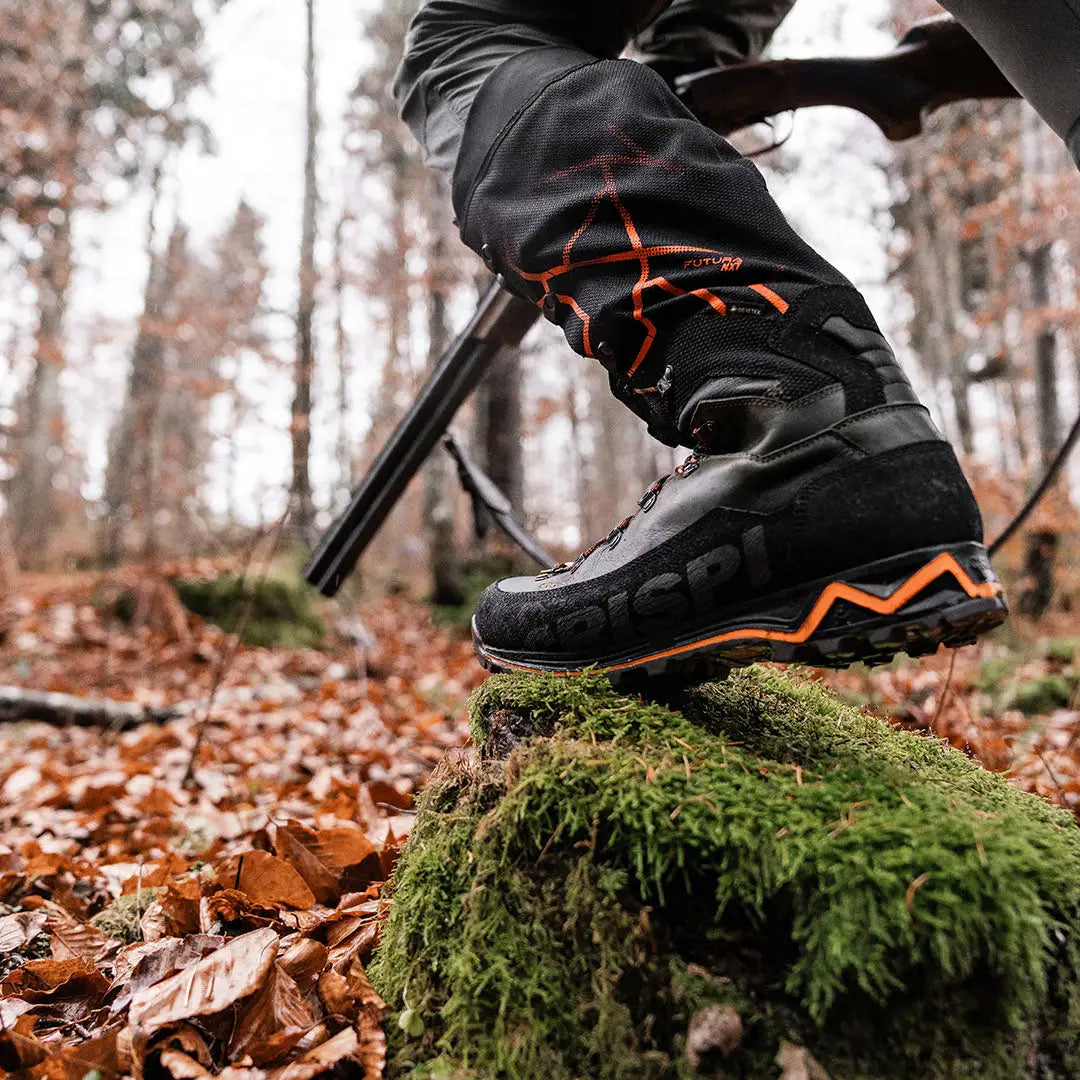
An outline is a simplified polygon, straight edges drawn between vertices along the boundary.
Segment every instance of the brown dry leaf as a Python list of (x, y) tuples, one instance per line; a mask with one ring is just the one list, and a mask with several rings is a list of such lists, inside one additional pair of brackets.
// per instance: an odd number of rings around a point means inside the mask
[(359, 1048), (359, 1040), (355, 1029), (348, 1027), (305, 1054), (295, 1062), (267, 1071), (267, 1080), (311, 1080), (339, 1062), (351, 1057)]
[(201, 895), (199, 882), (194, 880), (172, 881), (168, 883), (163, 893), (158, 899), (162, 915), (171, 934), (178, 935), (197, 932), (200, 928), (199, 919), (199, 906)]
[(10, 974), (0, 986), (0, 993), (13, 996), (17, 995), (31, 1002), (44, 1002), (56, 997), (78, 997), (95, 998), (103, 996), (109, 987), (109, 982), (90, 960), (83, 958), (76, 958), (67, 960), (40, 960), (30, 961)]
[(258, 905), (274, 907), (281, 905), (301, 910), (310, 909), (315, 902), (314, 894), (297, 870), (287, 862), (265, 851), (255, 850), (225, 860), (218, 866), (218, 876), (225, 888), (233, 888), (245, 894), (249, 900)]
[(257, 1066), (271, 1062), (293, 1047), (305, 1033), (315, 1025), (315, 1018), (305, 1003), (300, 988), (279, 962), (275, 964), (265, 983), (245, 1006), (229, 1045), (229, 1056), (233, 1061), (249, 1055)]
[(384, 1019), (392, 1012), (375, 989), (367, 976), (363, 965), (358, 959), (354, 959), (346, 975), (348, 990), (350, 994), (360, 1006), (361, 1011), (373, 1016), (377, 1016), (379, 1021)]
[[(354, 887), (350, 879), (381, 880), (377, 848), (358, 828), (338, 827), (314, 830), (292, 820), (276, 830), (276, 843), (279, 853), (297, 869), (309, 884), (318, 899), (325, 903), (332, 903), (338, 899), (343, 890)], [(365, 865), (367, 873), (359, 875), (349, 871)]]
[[(359, 958), (363, 963), (369, 960), (378, 942), (381, 931), (381, 925), (374, 917), (354, 925), (347, 934), (335, 937), (330, 949), (329, 961), (334, 970), (345, 971), (355, 958)], [(328, 944), (330, 944), (330, 936), (328, 933)]]
[(310, 938), (301, 938), (290, 946), (277, 962), (296, 983), (304, 995), (310, 992), (316, 978), (326, 965), (329, 951), (323, 944)]
[(32, 1034), (33, 1018), (23, 1016), (13, 1029), (0, 1030), (0, 1069), (6, 1075), (15, 1074), (44, 1062), (48, 1056), (48, 1049)]
[(270, 972), (280, 944), (274, 929), (264, 928), (238, 937), (192, 966), (134, 995), (128, 1017), (137, 1037), (144, 1037), (170, 1023), (216, 1013), (259, 989)]
[(231, 889), (223, 889), (208, 897), (204, 897), (201, 902), (200, 923), (210, 928), (216, 923), (222, 925), (246, 923), (249, 928), (279, 924), (282, 914), (281, 909), (256, 903), (246, 893)]
[(140, 932), (144, 941), (157, 941), (170, 935), (170, 928), (159, 901), (156, 900), (150, 903), (139, 922)]
[(179, 1050), (170, 1048), (163, 1051), (159, 1058), (160, 1065), (175, 1080), (209, 1080), (213, 1075), (193, 1058)]
[(807, 1049), (785, 1041), (781, 1043), (775, 1061), (782, 1071), (780, 1080), (830, 1080), (829, 1076)]
[(377, 848), (359, 828), (341, 827), (317, 830), (317, 853), (329, 865), (338, 867), (342, 870), (361, 864)]
[(392, 1012), (375, 990), (358, 959), (354, 959), (347, 975), (348, 990), (359, 1006), (359, 1013), (356, 1022), (360, 1045), (354, 1056), (364, 1067), (366, 1080), (378, 1080), (383, 1074), (386, 1062), (386, 1037), (382, 1022)]
[(48, 1077), (52, 1080), (60, 1076), (65, 1080), (81, 1080), (95, 1070), (106, 1080), (121, 1076), (127, 1070), (121, 1062), (118, 1044), (119, 1029), (115, 1028), (99, 1034), (76, 1046), (66, 1046), (61, 1052), (60, 1059), (54, 1058), (49, 1062)]
[(0, 1030), (12, 1028), (20, 1016), (35, 1009), (35, 1005), (20, 998), (10, 998), (0, 998)]
[(279, 826), (276, 832), (275, 845), (278, 854), (297, 870), (311, 889), (316, 899), (323, 903), (333, 903), (340, 894), (340, 868), (328, 866), (319, 856), (315, 848), (318, 833), (295, 822), (290, 822), (286, 825)]
[(45, 913), (40, 911), (22, 911), (0, 917), (0, 956), (23, 949), (45, 928), (47, 917)]
[(355, 1015), (348, 991), (348, 984), (345, 976), (335, 971), (331, 970), (323, 973), (318, 980), (318, 997), (327, 1015), (348, 1019), (352, 1018), (350, 1014)]
[(88, 923), (77, 920), (57, 905), (49, 904), (45, 910), (48, 928), (51, 933), (51, 950), (54, 960), (81, 958), (100, 960), (118, 946), (116, 942)]

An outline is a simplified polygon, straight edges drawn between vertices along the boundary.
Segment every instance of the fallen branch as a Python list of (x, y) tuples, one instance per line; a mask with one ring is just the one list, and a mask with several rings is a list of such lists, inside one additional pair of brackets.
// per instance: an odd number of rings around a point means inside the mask
[(100, 726), (123, 730), (148, 722), (162, 723), (176, 715), (178, 710), (144, 705), (133, 702), (120, 702), (107, 699), (90, 699), (62, 693), (36, 691), (14, 686), (0, 686), (0, 722), (39, 721), (55, 724), (71, 724), (79, 726)]

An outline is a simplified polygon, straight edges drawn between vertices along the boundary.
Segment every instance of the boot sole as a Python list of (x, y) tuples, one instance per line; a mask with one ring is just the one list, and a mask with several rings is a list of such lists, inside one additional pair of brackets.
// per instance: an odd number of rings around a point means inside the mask
[(982, 544), (968, 543), (924, 549), (855, 568), (839, 575), (755, 599), (737, 609), (713, 614), (707, 624), (672, 631), (668, 640), (643, 642), (623, 652), (604, 656), (563, 653), (520, 653), (490, 648), (483, 643), (473, 619), (473, 642), (480, 663), (491, 672), (521, 672), (570, 676), (590, 671), (607, 673), (613, 682), (632, 682), (658, 677), (690, 682), (722, 677), (733, 668), (764, 661), (842, 668), (858, 662), (874, 665), (890, 662), (900, 652), (914, 657), (934, 653), (940, 646), (955, 647), (969, 644), (1004, 621), (1009, 609)]

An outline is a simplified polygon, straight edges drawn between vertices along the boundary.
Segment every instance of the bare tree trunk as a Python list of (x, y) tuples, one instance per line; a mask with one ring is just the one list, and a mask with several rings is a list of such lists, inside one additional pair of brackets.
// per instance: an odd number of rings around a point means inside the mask
[[(429, 459), (424, 468), (424, 530), (428, 538), (432, 583), (432, 603), (444, 605), (459, 605), (464, 601), (464, 593), (455, 535), (455, 514), (452, 466), (448, 455), (440, 447)], [(433, 221), (434, 234), (429, 253), (428, 329), (430, 359), (433, 364), (449, 345), (450, 337), (447, 314), (446, 234), (439, 222)], [(432, 206), (444, 206), (441, 181), (432, 173)]]
[(133, 349), (124, 404), (113, 428), (106, 470), (104, 500), (106, 512), (100, 541), (102, 558), (107, 564), (116, 565), (123, 557), (126, 528), (136, 516), (134, 502), (134, 477), (145, 470), (145, 442), (140, 445), (140, 438), (146, 439), (145, 411), (153, 404), (147, 401), (150, 389), (157, 381), (150, 370), (160, 362), (163, 344), (160, 335), (168, 260), (156, 252), (157, 218), (160, 207), (162, 169), (159, 165), (154, 171), (151, 189), (151, 205), (147, 223), (146, 249), (148, 262), (143, 311)]
[(346, 277), (344, 267), (344, 237), (346, 225), (351, 219), (347, 211), (340, 216), (334, 231), (333, 256), (333, 276), (335, 340), (338, 386), (338, 433), (336, 453), (339, 469), (339, 493), (342, 504), (347, 501), (352, 477), (352, 442), (348, 431), (351, 417), (348, 383), (348, 344), (345, 326), (345, 299)]
[[(1035, 343), (1035, 381), (1038, 416), (1038, 440), (1040, 464), (1044, 469), (1057, 453), (1060, 430), (1060, 419), (1057, 390), (1056, 335), (1054, 327), (1044, 321)], [(1051, 246), (1047, 244), (1039, 247), (1031, 253), (1028, 260), (1031, 277), (1032, 305), (1037, 309), (1045, 309), (1050, 303)]]
[(48, 536), (56, 521), (56, 507), (51, 484), (64, 449), (64, 424), (60, 382), (65, 362), (64, 341), (64, 320), (71, 273), (71, 215), (73, 207), (74, 178), (71, 172), (66, 183), (60, 220), (50, 225), (51, 233), (44, 241), (45, 248), (40, 263), (38, 290), (39, 317), (36, 346), (36, 361), (24, 403), (20, 460), (9, 487), (9, 508), (15, 548), (25, 566), (42, 565), (48, 544)]
[(15, 602), (18, 596), (19, 580), (19, 569), (12, 537), (8, 525), (8, 520), (6, 514), (0, 514), (0, 643), (4, 640), (15, 620)]
[(567, 388), (567, 413), (570, 422), (573, 460), (575, 468), (576, 498), (578, 513), (578, 527), (582, 548), (588, 545), (599, 532), (599, 526), (593, 513), (594, 505), (589, 492), (589, 477), (586, 465), (589, 457), (583, 425), (587, 417), (581, 401), (580, 373), (575, 370), (571, 373)]
[(310, 544), (313, 539), (315, 513), (310, 476), (310, 424), (314, 359), (313, 350), (313, 324), (316, 277), (314, 257), (317, 199), (317, 144), (318, 124), (314, 35), (314, 0), (306, 0), (306, 141), (298, 303), (295, 383), (291, 422), (292, 460), (293, 533), (302, 544)]
[[(475, 433), (478, 458), (484, 470), (509, 499), (516, 515), (520, 518), (524, 516), (524, 453), (522, 443), (522, 416), (523, 350), (513, 350), (497, 360), (489, 369), (475, 396)], [(480, 294), (488, 287), (490, 275), (482, 274), (477, 277), (477, 289)]]

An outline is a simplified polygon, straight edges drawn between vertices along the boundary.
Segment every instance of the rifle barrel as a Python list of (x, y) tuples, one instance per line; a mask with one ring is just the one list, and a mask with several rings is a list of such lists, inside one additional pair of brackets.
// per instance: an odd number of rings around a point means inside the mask
[(305, 579), (329, 598), (335, 595), (407, 486), (444, 434), (458, 408), (473, 391), (501, 349), (516, 346), (540, 315), (534, 306), (510, 294), (496, 280), (484, 294), (473, 317), (436, 366), (410, 410), (395, 429), (344, 510), (323, 537), (304, 570)]

